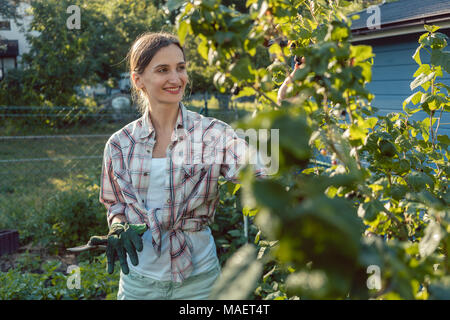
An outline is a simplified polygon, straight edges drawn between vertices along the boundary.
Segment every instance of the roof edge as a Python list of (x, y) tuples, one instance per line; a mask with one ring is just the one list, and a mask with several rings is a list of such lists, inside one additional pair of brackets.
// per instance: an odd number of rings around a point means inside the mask
[[(350, 42), (369, 40), (405, 35), (417, 33), (425, 33), (426, 31), (423, 26), (426, 23), (418, 23), (400, 27), (384, 28), (373, 30), (371, 32), (361, 33), (355, 33), (357, 34), (352, 33), (352, 38)], [(431, 24), (438, 26), (442, 29), (450, 29), (450, 19), (445, 21), (435, 21)]]

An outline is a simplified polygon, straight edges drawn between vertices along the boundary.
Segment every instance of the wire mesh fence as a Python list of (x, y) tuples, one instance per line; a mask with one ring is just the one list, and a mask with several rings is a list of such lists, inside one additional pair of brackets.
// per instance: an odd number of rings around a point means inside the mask
[(32, 210), (39, 213), (42, 208), (56, 197), (59, 192), (72, 187), (68, 181), (74, 181), (79, 177), (85, 177), (90, 174), (98, 175), (101, 169), (102, 151), (109, 135), (93, 134), (95, 135), (53, 135), (31, 136), (0, 136), (0, 143), (0, 203), (0, 219), (4, 215), (14, 214), (15, 215)]
[[(17, 213), (32, 209), (37, 212), (63, 190), (71, 188), (70, 184), (87, 177), (93, 181), (99, 183), (104, 146), (110, 136), (126, 124), (141, 116), (134, 107), (110, 108), (74, 107), (56, 106), (49, 107), (29, 106), (0, 106), (0, 229), (5, 222), (5, 218), (11, 212)], [(244, 115), (245, 111), (237, 110), (232, 104), (228, 109), (208, 107), (208, 100), (195, 102), (189, 101), (185, 102), (186, 107), (191, 110), (229, 122), (233, 121)]]

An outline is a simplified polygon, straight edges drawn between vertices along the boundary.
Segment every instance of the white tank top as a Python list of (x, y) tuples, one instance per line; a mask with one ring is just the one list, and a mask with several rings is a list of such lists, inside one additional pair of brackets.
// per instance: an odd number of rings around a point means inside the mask
[[(161, 281), (171, 281), (170, 246), (169, 232), (166, 230), (162, 232), (161, 239), (161, 254), (158, 259), (153, 247), (152, 242), (151, 230), (147, 230), (142, 236), (143, 242), (143, 250), (137, 253), (139, 262), (137, 266), (133, 266), (128, 256), (127, 261), (130, 269), (144, 276)], [(218, 263), (216, 248), (210, 228), (206, 227), (203, 231), (194, 232), (184, 231), (188, 241), (190, 240), (193, 246), (192, 258), (193, 268), (191, 276), (208, 271), (215, 267)], [(166, 198), (165, 182), (166, 178), (166, 166), (167, 158), (151, 158), (150, 181), (145, 205), (147, 209), (158, 208), (162, 208)], [(161, 213), (161, 210), (157, 210), (157, 215)]]

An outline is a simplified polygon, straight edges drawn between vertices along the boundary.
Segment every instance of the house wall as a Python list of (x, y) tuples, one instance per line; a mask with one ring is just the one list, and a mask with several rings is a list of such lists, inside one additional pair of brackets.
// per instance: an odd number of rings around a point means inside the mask
[[(379, 109), (378, 114), (385, 115), (391, 112), (403, 112), (403, 101), (414, 92), (420, 91), (424, 92), (422, 87), (417, 88), (412, 92), (410, 88), (410, 84), (414, 79), (413, 75), (419, 66), (412, 58), (418, 46), (418, 40), (421, 34), (425, 33), (425, 31), (420, 33), (394, 37), (354, 42), (353, 45), (361, 44), (372, 45), (374, 55), (374, 64), (372, 70), (372, 81), (366, 86), (375, 97), (371, 104)], [(446, 134), (450, 137), (450, 115), (447, 113), (442, 116), (438, 134)], [(450, 86), (450, 75), (443, 70), (444, 76), (436, 80)], [(410, 118), (414, 120), (422, 120), (429, 116), (424, 112), (418, 112)], [(429, 55), (426, 51), (422, 49), (421, 54), (422, 63), (429, 63), (430, 59)], [(450, 39), (450, 29), (447, 29), (438, 31), (446, 34)], [(407, 107), (412, 108), (415, 107), (411, 102)]]
[[(30, 46), (26, 38), (26, 30), (28, 29), (33, 17), (26, 11), (30, 8), (30, 5), (26, 3), (21, 3), (18, 8), (18, 12), (24, 16), (22, 20), (20, 20), (21, 26), (15, 23), (13, 19), (9, 19), (11, 26), (11, 30), (0, 30), (0, 38), (11, 40), (18, 40), (18, 47), (19, 55), (17, 58), (17, 62), (19, 66), (21, 62), (21, 55), (30, 51)], [(7, 67), (5, 71), (11, 67), (10, 59), (8, 57), (4, 62)], [(0, 16), (0, 20), (7, 20)], [(34, 35), (39, 34), (36, 32), (31, 33)], [(14, 63), (12, 63), (12, 69), (14, 67)]]

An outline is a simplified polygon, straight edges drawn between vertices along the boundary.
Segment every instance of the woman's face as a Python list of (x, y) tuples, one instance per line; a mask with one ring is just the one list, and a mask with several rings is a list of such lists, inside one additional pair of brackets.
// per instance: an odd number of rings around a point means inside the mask
[(134, 72), (132, 76), (136, 84), (137, 88), (144, 89), (147, 94), (151, 104), (177, 104), (181, 101), (188, 79), (185, 61), (181, 50), (175, 43), (168, 46), (161, 48), (154, 56), (141, 75)]

